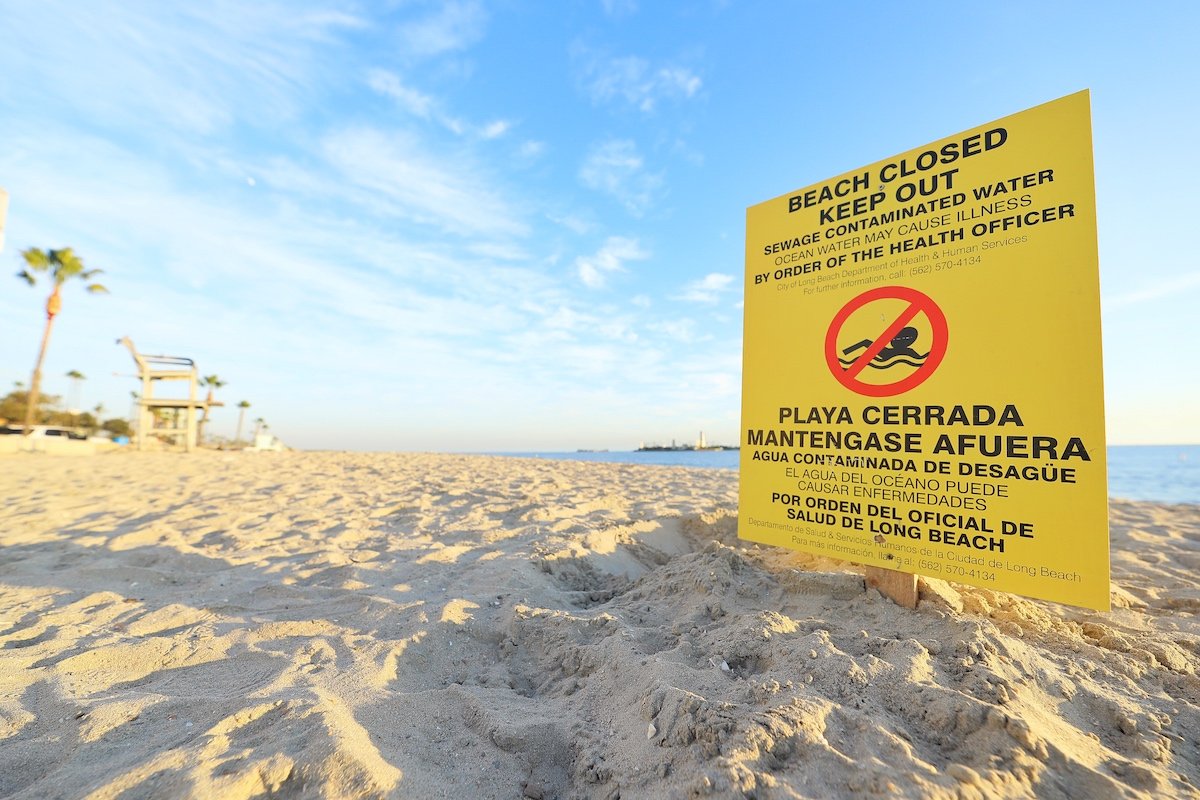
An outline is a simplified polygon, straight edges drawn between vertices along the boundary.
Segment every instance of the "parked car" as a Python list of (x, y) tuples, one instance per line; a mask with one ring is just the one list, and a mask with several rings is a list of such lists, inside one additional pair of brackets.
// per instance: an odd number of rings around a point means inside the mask
[[(79, 440), (87, 440), (89, 436), (85, 433), (81, 433), (65, 427), (44, 425), (33, 425), (31, 429), (30, 438), (41, 438), (60, 437), (64, 439)], [(0, 436), (7, 435), (13, 435), (18, 436), (23, 434), (25, 425), (1, 425), (0, 430)]]

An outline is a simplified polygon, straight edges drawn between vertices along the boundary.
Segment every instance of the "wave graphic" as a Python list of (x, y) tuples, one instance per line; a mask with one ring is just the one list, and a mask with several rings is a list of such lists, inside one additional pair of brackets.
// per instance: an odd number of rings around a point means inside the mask
[[(896, 356), (883, 362), (878, 362), (873, 360), (867, 365), (873, 368), (882, 370), (889, 369), (895, 365), (900, 364), (916, 368), (923, 366), (924, 362), (924, 358), (918, 360), (911, 360), (905, 356)], [(857, 362), (858, 359), (850, 359), (848, 360), (839, 358), (839, 363), (848, 368)]]

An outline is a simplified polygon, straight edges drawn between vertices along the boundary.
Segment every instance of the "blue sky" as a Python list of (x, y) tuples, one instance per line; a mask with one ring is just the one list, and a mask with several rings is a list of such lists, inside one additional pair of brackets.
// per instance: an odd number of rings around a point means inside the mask
[[(236, 3), (2, 1), (0, 13), (0, 183), (11, 196), (0, 274), (16, 273), (22, 248), (73, 246), (113, 292), (97, 297), (70, 286), (46, 362), (45, 390), (68, 396), (67, 370), (84, 371), (83, 404), (127, 414), (132, 362), (114, 340), (128, 334), (144, 351), (186, 355), (228, 382), (212, 430), (232, 435), (240, 399), (294, 447), (434, 450), (630, 449), (642, 441), (738, 440), (744, 219), (746, 206), (1083, 88), (1092, 89), (1109, 437), (1111, 443), (1200, 442), (1199, 268), (1194, 252), (1200, 58), (1194, 38), (1200, 19), (1191, 3), (913, 3), (637, 2), (629, 0)], [(41, 331), (44, 294), (11, 277), (0, 279), (0, 388), (28, 379)]]

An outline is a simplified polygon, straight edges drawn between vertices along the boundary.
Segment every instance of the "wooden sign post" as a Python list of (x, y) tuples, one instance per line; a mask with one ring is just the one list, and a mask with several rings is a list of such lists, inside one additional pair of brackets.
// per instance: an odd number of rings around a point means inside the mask
[(867, 565), (865, 576), (868, 588), (874, 588), (900, 606), (911, 609), (916, 609), (918, 600), (917, 575), (910, 573)]

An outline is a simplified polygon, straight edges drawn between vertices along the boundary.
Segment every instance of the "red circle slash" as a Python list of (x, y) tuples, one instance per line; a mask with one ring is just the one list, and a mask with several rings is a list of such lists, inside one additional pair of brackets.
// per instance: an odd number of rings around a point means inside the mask
[[(872, 289), (850, 300), (834, 317), (828, 329), (825, 341), (825, 356), (828, 367), (837, 381), (855, 393), (873, 397), (889, 397), (909, 391), (924, 382), (936, 370), (946, 353), (948, 337), (948, 327), (944, 313), (928, 296), (912, 288), (901, 286), (891, 286)], [(861, 381), (858, 376), (910, 321), (922, 312), (929, 319), (933, 339), (929, 353), (922, 365), (910, 374), (893, 383), (873, 384)], [(872, 301), (894, 299), (909, 301), (909, 305), (866, 349), (849, 368), (844, 368), (838, 360), (838, 337), (844, 324), (851, 314)]]

